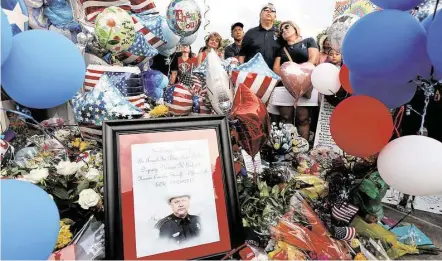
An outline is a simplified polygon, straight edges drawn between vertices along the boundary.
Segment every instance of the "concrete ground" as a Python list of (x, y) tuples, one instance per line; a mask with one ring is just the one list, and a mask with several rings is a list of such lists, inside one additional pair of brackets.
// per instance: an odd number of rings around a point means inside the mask
[[(414, 224), (417, 227), (431, 239), (436, 247), (442, 248), (442, 215), (430, 213), (425, 211), (415, 210), (412, 214), (407, 217), (403, 222)], [(386, 217), (393, 219), (397, 221), (404, 217), (404, 213), (396, 209), (396, 205), (384, 205), (384, 212)], [(401, 258), (401, 260), (442, 260), (442, 252), (440, 252), (439, 255), (407, 255)]]

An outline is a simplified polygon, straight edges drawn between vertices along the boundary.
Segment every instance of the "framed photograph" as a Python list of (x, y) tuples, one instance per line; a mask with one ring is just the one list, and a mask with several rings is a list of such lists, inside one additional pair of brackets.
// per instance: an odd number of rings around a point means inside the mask
[(104, 174), (105, 188), (104, 192), (105, 214), (106, 259), (121, 260), (166, 260), (219, 259), (231, 250), (244, 243), (243, 229), (239, 210), (228, 123), (226, 116), (199, 116), (197, 117), (186, 117), (117, 121), (106, 121), (103, 126), (105, 176)]

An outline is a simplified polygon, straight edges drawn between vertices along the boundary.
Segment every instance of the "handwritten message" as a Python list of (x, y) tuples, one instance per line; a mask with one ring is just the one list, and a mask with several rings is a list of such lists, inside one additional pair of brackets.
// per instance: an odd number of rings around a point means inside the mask
[(211, 169), (208, 140), (195, 140), (191, 141), (183, 141), (140, 144), (132, 145), (132, 156), (133, 182), (147, 182), (156, 187), (165, 187), (169, 185), (177, 185), (194, 183), (201, 175), (211, 175)]
[(337, 146), (332, 137), (330, 131), (330, 120), (334, 107), (330, 104), (324, 99), (321, 104), (318, 122), (316, 132), (314, 143), (314, 147), (321, 146), (327, 146), (332, 148), (337, 153), (342, 154), (342, 150)]

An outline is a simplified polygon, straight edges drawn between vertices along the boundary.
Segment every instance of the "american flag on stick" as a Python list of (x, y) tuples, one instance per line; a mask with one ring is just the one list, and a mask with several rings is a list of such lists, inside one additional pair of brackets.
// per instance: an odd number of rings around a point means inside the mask
[(332, 209), (332, 217), (339, 221), (343, 221), (344, 222), (349, 223), (359, 210), (358, 207), (352, 205), (348, 203), (344, 203), (340, 204), (335, 204)]
[(278, 80), (268, 76), (261, 74), (244, 71), (233, 70), (231, 77), (232, 81), (237, 89), (241, 83), (245, 85), (252, 90), (252, 92), (256, 94), (264, 103), (267, 103), (278, 81)]
[(352, 227), (335, 227), (334, 232), (335, 230), (334, 237), (334, 238), (340, 240), (351, 241), (356, 235), (356, 229)]
[(106, 66), (96, 65), (88, 65), (84, 84), (86, 92), (93, 90), (96, 86), (102, 76), (107, 75), (111, 81), (114, 86), (120, 91), (125, 98), (135, 106), (141, 109), (144, 109), (144, 105), (146, 96), (145, 96), (143, 88), (134, 88), (127, 85), (126, 81), (131, 74), (136, 74), (140, 73), (139, 69), (135, 67)]

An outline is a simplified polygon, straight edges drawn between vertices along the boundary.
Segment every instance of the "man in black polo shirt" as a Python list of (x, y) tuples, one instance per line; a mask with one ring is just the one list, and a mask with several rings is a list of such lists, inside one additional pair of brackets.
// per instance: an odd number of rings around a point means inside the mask
[(247, 31), (243, 40), (240, 52), (239, 62), (242, 63), (249, 61), (252, 58), (258, 53), (262, 54), (269, 68), (273, 68), (273, 64), (276, 57), (279, 52), (281, 47), (278, 40), (278, 29), (272, 25), (276, 18), (276, 10), (273, 5), (274, 4), (269, 3), (264, 6), (261, 10), (260, 17), (260, 25)]
[(225, 59), (229, 58), (234, 57), (238, 59), (241, 47), (242, 41), (244, 37), (244, 33), (243, 29), (244, 25), (242, 23), (238, 22), (231, 26), (231, 35), (234, 40), (234, 43), (226, 47), (224, 53), (224, 57)]

